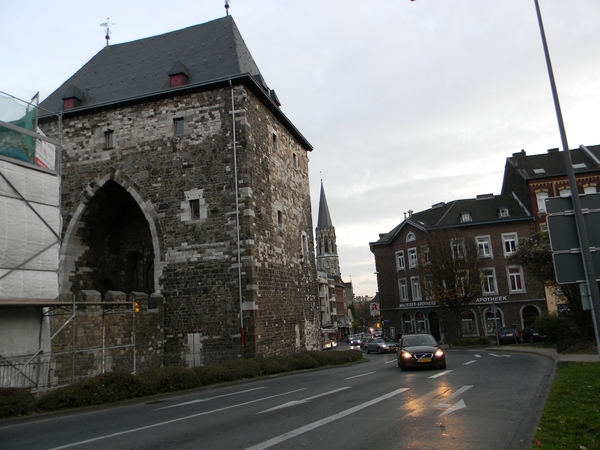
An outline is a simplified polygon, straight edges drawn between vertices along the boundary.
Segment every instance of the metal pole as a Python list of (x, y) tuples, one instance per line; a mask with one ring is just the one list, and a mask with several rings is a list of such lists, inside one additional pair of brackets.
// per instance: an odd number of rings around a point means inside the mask
[(592, 309), (592, 314), (594, 325), (597, 349), (600, 358), (600, 341), (598, 331), (598, 324), (600, 320), (599, 314), (600, 310), (600, 294), (591, 255), (588, 236), (585, 224), (576, 180), (572, 163), (564, 125), (555, 81), (554, 77), (547, 44), (538, 0), (534, 0), (544, 51), (553, 97), (562, 144), (565, 163), (569, 181), (577, 231), (582, 252), (583, 263), (587, 282), (590, 290)]

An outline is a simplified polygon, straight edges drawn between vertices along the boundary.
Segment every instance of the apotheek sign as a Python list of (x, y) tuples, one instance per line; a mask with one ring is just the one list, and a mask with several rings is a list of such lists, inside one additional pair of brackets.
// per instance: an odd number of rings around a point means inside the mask
[(487, 303), (502, 302), (506, 302), (507, 300), (507, 296), (499, 296), (495, 297), (486, 297), (478, 298), (473, 302), (478, 303)]

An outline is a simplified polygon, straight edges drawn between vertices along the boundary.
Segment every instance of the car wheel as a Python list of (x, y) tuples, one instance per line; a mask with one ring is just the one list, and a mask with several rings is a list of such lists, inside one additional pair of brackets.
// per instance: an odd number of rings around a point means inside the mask
[(406, 371), (407, 369), (407, 367), (399, 361), (398, 364), (400, 368), (401, 371)]
[(382, 349), (379, 347), (378, 346), (377, 353), (381, 354), (382, 353)]
[(439, 369), (446, 369), (447, 365), (446, 367), (446, 363), (445, 361), (439, 365), (438, 366)]
[(370, 354), (370, 351), (368, 347), (366, 347), (366, 353), (369, 354)]
[(400, 359), (397, 359), (398, 368), (399, 366), (402, 370), (402, 365), (400, 361)]

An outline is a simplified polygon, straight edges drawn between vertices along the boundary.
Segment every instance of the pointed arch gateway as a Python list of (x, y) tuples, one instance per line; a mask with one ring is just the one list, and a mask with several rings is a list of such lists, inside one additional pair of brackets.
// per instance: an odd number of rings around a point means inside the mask
[(89, 184), (73, 213), (67, 219), (66, 228), (61, 251), (61, 290), (76, 293), (82, 290), (95, 290), (103, 294), (109, 290), (123, 291), (128, 294), (133, 291), (151, 294), (159, 290), (158, 282), (162, 271), (160, 242), (161, 242), (156, 212), (150, 200), (140, 190), (130, 178), (115, 170), (111, 170), (107, 175)]

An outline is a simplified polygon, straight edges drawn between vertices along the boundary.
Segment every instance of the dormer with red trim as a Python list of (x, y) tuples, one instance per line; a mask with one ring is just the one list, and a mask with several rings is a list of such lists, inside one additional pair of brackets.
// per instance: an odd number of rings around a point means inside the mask
[(173, 88), (179, 87), (187, 83), (189, 79), (189, 71), (186, 66), (179, 61), (176, 61), (172, 67), (167, 74), (170, 78), (170, 87)]
[(70, 85), (61, 98), (63, 101), (63, 110), (68, 110), (80, 106), (83, 101), (85, 97), (83, 92), (79, 88), (74, 85)]

